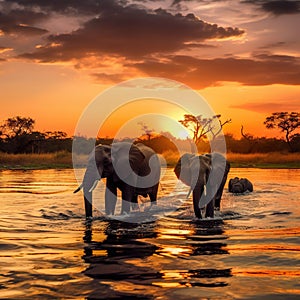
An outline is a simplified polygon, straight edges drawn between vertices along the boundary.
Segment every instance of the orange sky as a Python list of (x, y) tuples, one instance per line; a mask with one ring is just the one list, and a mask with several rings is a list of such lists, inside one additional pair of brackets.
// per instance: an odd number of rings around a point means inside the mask
[[(241, 125), (254, 136), (279, 136), (279, 131), (264, 129), (263, 120), (274, 111), (300, 111), (299, 37), (295, 29), (300, 27), (300, 1), (218, 1), (214, 0), (200, 1), (132, 1), (120, 2), (115, 0), (58, 2), (30, 0), (0, 1), (0, 90), (1, 100), (0, 121), (16, 115), (33, 117), (36, 121), (36, 129), (41, 131), (62, 130), (73, 136), (79, 118), (90, 102), (105, 90), (129, 79), (143, 77), (159, 77), (176, 80), (185, 84), (204, 97), (215, 113), (222, 115), (222, 120), (232, 118), (232, 123), (225, 126), (225, 132), (234, 133), (238, 138)], [(112, 135), (127, 122), (122, 134), (126, 136), (141, 134), (139, 123), (141, 114), (158, 112), (170, 119), (176, 120), (181, 118), (181, 111), (155, 101), (146, 101), (138, 105), (130, 104), (125, 108), (114, 111), (100, 132), (103, 136)], [(182, 133), (179, 126), (166, 121), (165, 125), (158, 124), (155, 118), (147, 117), (144, 122), (157, 132), (165, 129), (180, 137)], [(202, 114), (201, 105), (195, 113)], [(101, 106), (98, 113), (101, 119)], [(106, 100), (113, 103), (114, 98)]]

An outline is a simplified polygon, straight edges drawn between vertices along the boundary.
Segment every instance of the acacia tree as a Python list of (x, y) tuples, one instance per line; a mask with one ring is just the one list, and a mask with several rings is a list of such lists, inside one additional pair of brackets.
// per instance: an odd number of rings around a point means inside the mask
[(9, 118), (6, 120), (4, 122), (0, 127), (0, 131), (1, 135), (7, 139), (14, 139), (18, 137), (23, 135), (32, 133), (32, 131), (34, 127), (35, 122), (36, 121), (31, 118), (17, 116), (15, 117)]
[(149, 142), (154, 133), (155, 132), (154, 129), (150, 129), (148, 125), (143, 122), (139, 122), (137, 123), (141, 128), (141, 129), (147, 137), (147, 138)]
[(289, 147), (290, 151), (294, 151), (291, 141), (291, 139), (296, 135), (291, 133), (295, 132), (295, 131), (300, 128), (300, 113), (296, 112), (290, 112), (292, 113), (284, 112), (276, 112), (271, 115), (271, 116), (267, 117), (264, 123), (266, 127), (266, 128), (271, 129), (277, 128), (281, 130), (280, 131), (285, 133), (285, 139)]
[[(214, 141), (218, 136), (221, 132), (224, 125), (230, 123), (232, 119), (229, 119), (224, 122), (222, 122), (220, 118), (222, 116), (219, 114), (214, 116), (210, 118), (203, 118), (202, 115), (195, 116), (190, 114), (185, 114), (183, 120), (179, 120), (179, 121), (183, 126), (192, 131), (193, 135), (193, 142), (197, 145), (199, 144), (201, 140), (207, 138), (207, 134), (211, 134), (212, 138), (211, 140)], [(219, 122), (219, 126), (215, 125), (216, 118)]]
[(4, 150), (8, 152), (19, 153), (24, 151), (31, 141), (31, 134), (32, 134), (35, 122), (32, 118), (29, 118), (17, 116), (15, 117), (9, 118), (3, 122), (3, 123), (0, 127), (0, 135), (2, 139)]

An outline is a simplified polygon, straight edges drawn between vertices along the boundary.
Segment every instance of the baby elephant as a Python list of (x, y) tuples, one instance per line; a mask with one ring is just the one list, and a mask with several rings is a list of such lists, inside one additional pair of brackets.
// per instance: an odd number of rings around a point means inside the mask
[(229, 192), (238, 194), (247, 192), (253, 192), (253, 184), (246, 178), (240, 178), (236, 177), (234, 178), (229, 180), (228, 189)]

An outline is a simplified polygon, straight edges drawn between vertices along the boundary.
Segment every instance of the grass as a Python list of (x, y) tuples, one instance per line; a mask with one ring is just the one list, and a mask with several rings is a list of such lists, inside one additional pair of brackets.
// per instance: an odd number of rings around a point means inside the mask
[(0, 169), (38, 169), (71, 168), (72, 166), (72, 158), (71, 153), (65, 152), (59, 152), (55, 153), (33, 154), (12, 154), (0, 153)]
[[(62, 151), (62, 152), (42, 154), (12, 154), (0, 153), (0, 170), (11, 169), (20, 169), (24, 170), (29, 169), (54, 169), (71, 168), (73, 167), (72, 160), (72, 153)], [(228, 153), (227, 158), (230, 162), (232, 167), (242, 167), (273, 168), (300, 168), (300, 153), (285, 153), (274, 152), (270, 153), (260, 153), (248, 154)], [(166, 161), (168, 166), (174, 167), (179, 157), (178, 153), (170, 151), (166, 151), (162, 155)], [(78, 166), (84, 166), (87, 159), (87, 155), (79, 155), (76, 160)]]
[(269, 168), (300, 168), (300, 153), (289, 153), (273, 152), (268, 153), (256, 153), (250, 154), (228, 153), (227, 158), (231, 163), (231, 167), (246, 167)]
[[(231, 164), (231, 167), (248, 167), (265, 168), (300, 168), (300, 153), (288, 153), (272, 152), (270, 153), (257, 153), (249, 154), (231, 153), (227, 153), (227, 158)], [(168, 166), (175, 166), (177, 161), (179, 157), (178, 153), (168, 151), (162, 154), (167, 162)]]

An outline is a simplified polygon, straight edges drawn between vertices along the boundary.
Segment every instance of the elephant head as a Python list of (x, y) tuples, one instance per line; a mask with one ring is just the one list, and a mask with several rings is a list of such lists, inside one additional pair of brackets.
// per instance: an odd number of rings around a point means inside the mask
[(238, 194), (244, 193), (248, 191), (248, 192), (252, 192), (253, 190), (253, 184), (246, 178), (240, 178), (236, 177), (229, 180), (228, 189), (228, 191), (233, 193)]
[[(82, 183), (74, 192), (75, 193), (83, 188), (86, 217), (92, 217), (92, 193), (101, 178), (109, 178), (110, 182), (126, 181), (127, 185), (132, 187), (136, 187), (136, 177), (143, 164), (145, 157), (141, 150), (136, 146), (130, 143), (121, 142), (119, 143), (115, 143), (111, 146), (103, 145), (97, 145), (90, 155)], [(110, 203), (106, 201), (106, 205), (111, 207), (107, 210), (111, 213), (114, 212), (115, 203)], [(116, 195), (116, 189), (117, 185), (112, 185), (110, 191), (105, 190), (107, 194), (111, 192)], [(147, 172), (150, 172), (150, 168), (146, 165), (143, 169), (143, 175), (147, 175)], [(110, 188), (107, 183), (107, 188), (110, 189)]]

